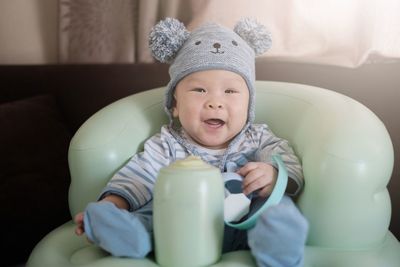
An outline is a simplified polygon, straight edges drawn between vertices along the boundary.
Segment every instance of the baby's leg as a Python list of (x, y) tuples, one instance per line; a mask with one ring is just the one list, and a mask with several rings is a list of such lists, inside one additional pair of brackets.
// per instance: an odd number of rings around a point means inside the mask
[(137, 258), (144, 258), (152, 249), (152, 204), (151, 202), (135, 212), (129, 212), (125, 210), (117, 208), (112, 202), (103, 201), (102, 202), (90, 203), (85, 211), (84, 220), (84, 224), (85, 232), (89, 239), (102, 248), (115, 256)]
[(259, 218), (255, 227), (248, 231), (248, 240), (251, 251), (256, 260), (259, 267), (269, 266), (278, 267), (299, 267), (303, 265), (304, 252), (304, 248), (307, 236), (308, 228), (308, 224), (306, 220), (289, 197), (285, 196), (278, 205), (268, 208)]

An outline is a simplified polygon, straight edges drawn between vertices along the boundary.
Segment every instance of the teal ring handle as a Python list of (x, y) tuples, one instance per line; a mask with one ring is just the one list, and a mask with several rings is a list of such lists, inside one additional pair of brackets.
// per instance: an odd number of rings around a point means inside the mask
[(225, 222), (225, 224), (231, 227), (242, 230), (246, 230), (254, 227), (259, 216), (269, 207), (275, 205), (279, 203), (283, 197), (287, 186), (288, 180), (288, 174), (285, 166), (280, 155), (277, 154), (272, 156), (273, 161), (278, 164), (278, 175), (276, 183), (274, 188), (268, 199), (265, 202), (253, 215), (242, 222), (239, 223)]

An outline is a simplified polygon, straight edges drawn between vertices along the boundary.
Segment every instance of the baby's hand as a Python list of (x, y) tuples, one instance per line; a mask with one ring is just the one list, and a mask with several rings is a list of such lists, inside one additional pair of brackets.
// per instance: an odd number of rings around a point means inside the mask
[[(76, 225), (75, 232), (78, 236), (79, 236), (83, 235), (85, 231), (84, 230), (84, 222), (83, 224), (84, 218), (84, 212), (79, 212), (81, 213), (76, 214), (74, 218), (74, 221)], [(86, 239), (89, 243), (93, 243), (87, 236)]]
[(262, 162), (249, 162), (238, 170), (238, 174), (244, 177), (243, 184), (243, 193), (247, 195), (259, 189), (259, 196), (264, 197), (270, 195), (275, 185), (277, 178), (277, 171), (272, 165)]
[(75, 232), (78, 236), (82, 235), (84, 232), (84, 227), (83, 222), (84, 214), (85, 213), (81, 212), (75, 215), (77, 216), (74, 217), (74, 221), (76, 225)]

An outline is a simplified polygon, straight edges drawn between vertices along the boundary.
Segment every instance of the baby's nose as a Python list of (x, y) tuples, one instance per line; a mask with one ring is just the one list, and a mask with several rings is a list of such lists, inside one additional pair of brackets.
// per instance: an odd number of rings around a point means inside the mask
[(222, 108), (222, 105), (218, 104), (209, 104), (209, 107), (212, 108)]
[(210, 101), (207, 103), (207, 107), (213, 109), (219, 109), (223, 108), (222, 102), (221, 104), (219, 101)]

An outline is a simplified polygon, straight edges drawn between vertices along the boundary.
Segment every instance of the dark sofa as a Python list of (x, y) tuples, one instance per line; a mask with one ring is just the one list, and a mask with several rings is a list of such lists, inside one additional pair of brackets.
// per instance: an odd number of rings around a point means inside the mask
[[(68, 188), (70, 179), (67, 158), (68, 147), (70, 139), (82, 123), (98, 110), (117, 99), (148, 89), (165, 85), (168, 81), (168, 66), (161, 64), (112, 64), (108, 65), (40, 65), (0, 66), (0, 146), (1, 156), (0, 165), (1, 245), (3, 257), (3, 266), (11, 266), (25, 262), (35, 244), (54, 228), (71, 219), (68, 207)], [(321, 81), (327, 80), (322, 77), (332, 70), (340, 74), (337, 81), (339, 91), (357, 99), (357, 96), (346, 93), (340, 83), (340, 78), (357, 79), (354, 75), (370, 75), (367, 70), (342, 70), (329, 67), (323, 71), (317, 66), (298, 66), (294, 69), (288, 69), (286, 65), (278, 63), (270, 64), (258, 62), (257, 79), (278, 80), (311, 84), (329, 88), (336, 88), (313, 79), (314, 75), (322, 75)], [(398, 172), (396, 168), (389, 188), (392, 197), (393, 211), (397, 211), (399, 207), (398, 188)], [(397, 213), (393, 212), (391, 231), (400, 239), (399, 219)]]

